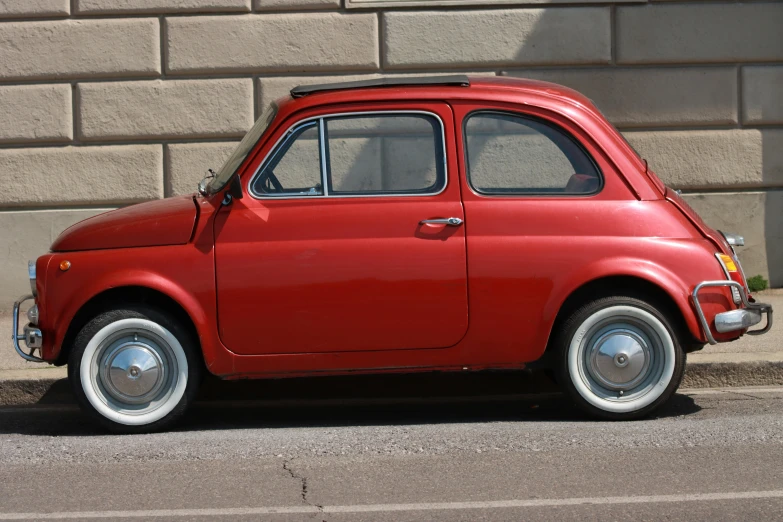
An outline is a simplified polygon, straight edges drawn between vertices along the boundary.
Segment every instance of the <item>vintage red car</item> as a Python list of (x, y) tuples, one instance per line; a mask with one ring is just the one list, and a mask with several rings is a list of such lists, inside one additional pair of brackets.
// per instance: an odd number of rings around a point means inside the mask
[[(148, 431), (170, 426), (193, 401), (205, 370), (225, 380), (353, 373), (520, 369), (534, 362), (550, 366), (574, 401), (594, 416), (630, 420), (652, 412), (672, 395), (682, 379), (687, 351), (770, 329), (772, 309), (753, 300), (732, 246), (742, 239), (710, 229), (676, 192), (666, 187), (586, 97), (559, 85), (514, 79), (440, 76), (297, 87), (265, 111), (220, 170), (201, 181), (198, 194), (138, 204), (90, 218), (67, 229), (28, 269), (33, 292), (15, 304), (13, 339), (23, 358), (67, 366), (78, 402), (94, 418), (116, 432)], [(27, 325), (19, 334), (20, 303), (34, 298)], [(747, 331), (764, 320), (764, 328)]]

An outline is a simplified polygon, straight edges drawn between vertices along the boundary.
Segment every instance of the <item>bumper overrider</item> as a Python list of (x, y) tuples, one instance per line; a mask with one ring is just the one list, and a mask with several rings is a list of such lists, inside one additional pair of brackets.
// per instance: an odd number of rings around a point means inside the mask
[[(33, 295), (26, 295), (17, 300), (14, 304), (12, 318), (12, 338), (15, 350), (23, 359), (33, 362), (44, 362), (42, 358), (34, 355), (35, 351), (41, 349), (42, 345), (42, 335), (41, 330), (31, 323), (24, 326), (23, 333), (19, 334), (19, 316), (21, 304), (27, 301), (33, 299)], [(24, 341), (29, 353), (27, 353), (20, 347), (20, 341)]]
[(729, 311), (716, 314), (715, 319), (715, 330), (721, 333), (743, 330), (760, 323), (763, 315), (766, 315), (766, 325), (760, 329), (746, 331), (750, 335), (761, 335), (769, 331), (773, 322), (773, 310), (770, 304), (750, 302), (746, 292), (744, 286), (734, 281), (722, 280), (720, 281), (706, 281), (699, 284), (694, 288), (692, 295), (696, 312), (708, 342), (713, 345), (718, 343), (712, 334), (699, 300), (699, 293), (702, 289), (710, 287), (731, 287), (738, 291), (744, 307)]

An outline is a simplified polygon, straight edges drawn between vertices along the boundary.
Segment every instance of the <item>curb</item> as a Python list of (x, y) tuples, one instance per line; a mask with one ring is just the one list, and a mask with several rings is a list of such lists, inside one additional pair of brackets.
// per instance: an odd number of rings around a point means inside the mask
[[(464, 379), (493, 396), (512, 395), (520, 393), (550, 393), (558, 389), (540, 372), (528, 372), (524, 377), (514, 374), (465, 375), (461, 374), (412, 374), (409, 387), (405, 377), (396, 376), (396, 385), (387, 393), (382, 383), (378, 397), (369, 389), (372, 400), (394, 401), (395, 396), (399, 399), (449, 397), (440, 393), (446, 388), (455, 388), (459, 396), (464, 397)], [(354, 400), (355, 396), (352, 391), (358, 389), (367, 391), (365, 384), (374, 380), (371, 375), (357, 387), (357, 376), (331, 382), (327, 389), (336, 388), (335, 396), (325, 397), (323, 383), (316, 378), (252, 381), (221, 381), (207, 378), (199, 395), (200, 400), (219, 401), (256, 400), (260, 398), (293, 402), (319, 400)], [(716, 388), (783, 385), (783, 360), (757, 360), (737, 362), (713, 362), (708, 359), (722, 359), (717, 357), (701, 357), (706, 360), (689, 362), (680, 389)], [(69, 405), (75, 402), (63, 368), (15, 371), (0, 371), (0, 406), (49, 405)], [(463, 385), (456, 387), (452, 386), (459, 379), (463, 379)]]
[(694, 362), (687, 365), (681, 388), (707, 388), (753, 386), (764, 386), (783, 385), (783, 362), (753, 361), (751, 362)]
[(6, 379), (0, 378), (0, 406), (12, 406), (38, 404), (68, 404), (74, 402), (71, 394), (69, 385), (66, 378), (42, 378), (24, 379), (14, 378)]

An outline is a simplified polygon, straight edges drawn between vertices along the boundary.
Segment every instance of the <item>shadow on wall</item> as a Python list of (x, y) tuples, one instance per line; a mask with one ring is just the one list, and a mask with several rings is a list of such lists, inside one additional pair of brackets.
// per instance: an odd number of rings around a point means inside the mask
[[(783, 287), (783, 189), (768, 190), (764, 195), (764, 237), (770, 286), (774, 288)], [(763, 179), (765, 186), (779, 185), (783, 179), (783, 130), (770, 130), (764, 132), (762, 139), (762, 153)]]
[[(709, 192), (687, 198), (710, 225), (725, 231), (743, 234), (746, 238), (748, 247), (740, 249), (740, 255), (749, 277), (761, 273), (768, 278), (772, 287), (783, 287), (783, 190), (766, 190), (754, 188), (748, 190), (740, 189), (733, 193), (729, 190)], [(515, 66), (497, 66), (498, 69), (521, 69), (545, 64), (556, 56), (558, 60), (580, 64), (578, 69), (585, 72), (570, 85), (570, 81), (555, 80), (582, 91), (591, 97), (590, 89), (607, 89), (606, 79), (597, 76), (615, 66), (588, 61), (597, 58), (609, 59), (609, 42), (595, 41), (585, 42), (585, 48), (592, 49), (593, 57), (574, 47), (574, 41), (562, 42), (551, 30), (552, 26), (566, 29), (558, 9), (546, 9), (531, 23), (533, 27), (522, 36), (517, 33), (497, 34), (498, 39), (516, 41)], [(761, 153), (754, 150), (751, 165), (749, 157), (741, 158), (738, 153), (733, 157), (734, 151), (724, 151), (727, 156), (721, 159), (751, 170), (762, 169), (764, 187), (780, 185), (783, 180), (783, 130), (765, 129), (762, 133)], [(379, 152), (368, 142), (357, 145), (350, 158), (357, 160), (344, 169), (346, 183), (350, 186), (364, 183), (364, 169), (359, 167), (366, 163), (377, 163)], [(555, 68), (532, 69), (531, 77), (558, 77), (557, 73), (576, 69), (561, 65)], [(471, 145), (476, 157), (480, 157), (482, 149), (488, 151), (486, 141), (477, 140)], [(598, 107), (622, 119), (617, 110), (623, 107), (619, 101), (614, 107)], [(616, 94), (618, 100), (633, 100), (636, 93), (630, 92)], [(653, 121), (639, 122), (628, 127), (658, 127)], [(648, 159), (653, 170), (664, 161), (651, 155)], [(613, 97), (607, 98), (605, 91), (602, 96), (592, 93), (606, 105), (612, 103)], [(714, 150), (700, 150), (696, 156), (709, 158)], [(631, 92), (635, 89), (633, 82), (616, 85), (618, 90), (626, 86)], [(686, 176), (690, 168), (685, 161), (678, 166)], [(590, 71), (595, 71), (596, 77), (590, 79)], [(668, 130), (656, 130), (653, 132), (665, 134)], [(666, 110), (674, 111), (676, 107), (675, 103)], [(583, 38), (602, 38), (586, 34)], [(698, 103), (691, 110), (700, 111)], [(660, 96), (674, 96), (671, 92)], [(658, 172), (667, 177), (663, 170)], [(606, 49), (602, 56), (600, 49)]]
[[(783, 287), (783, 187), (783, 130), (764, 128), (761, 132), (761, 159), (757, 155), (752, 158), (753, 164), (748, 164), (748, 158), (736, 157), (727, 159), (749, 170), (762, 169), (762, 188), (730, 188), (687, 198), (709, 225), (727, 232), (739, 233), (746, 237), (746, 247), (737, 250), (748, 277), (761, 274), (769, 280), (770, 286), (774, 288)], [(544, 11), (519, 48), (516, 58), (520, 68), (536, 65), (539, 57), (546, 52), (547, 46), (558, 46), (557, 38), (541, 28), (552, 28), (555, 9)], [(584, 76), (576, 77), (558, 74), (569, 70), (568, 66), (558, 66), (556, 71), (545, 69), (531, 71), (531, 77), (564, 84), (591, 97), (590, 88), (606, 88), (605, 80), (598, 77), (602, 71), (618, 66), (607, 64), (585, 64)], [(774, 122), (779, 116), (779, 108), (770, 106), (774, 114), (761, 114), (761, 121)], [(597, 108), (622, 118), (617, 112), (621, 106)], [(602, 105), (612, 103), (604, 93), (594, 93), (595, 99), (603, 99)], [(648, 157), (651, 167), (654, 171), (661, 158)], [(633, 92), (627, 97), (618, 92), (617, 97), (621, 100), (633, 100)], [(627, 129), (634, 130), (645, 125), (638, 122)], [(714, 151), (706, 150), (699, 156), (710, 157)], [(589, 78), (590, 71), (595, 71), (596, 78)], [(559, 54), (566, 51), (559, 49), (554, 53)], [(666, 133), (666, 129), (655, 132)], [(738, 117), (742, 118), (740, 107)], [(659, 170), (658, 174), (667, 174)]]

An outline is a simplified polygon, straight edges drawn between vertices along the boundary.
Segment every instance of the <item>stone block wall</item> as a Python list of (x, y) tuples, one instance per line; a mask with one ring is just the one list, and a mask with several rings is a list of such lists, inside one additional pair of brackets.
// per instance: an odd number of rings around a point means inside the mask
[(783, 281), (783, 1), (569, 0), (0, 0), (0, 170), (5, 188), (0, 195), (0, 309), (26, 290), (25, 262), (45, 251), (62, 228), (108, 208), (190, 192), (208, 167), (217, 168), (267, 104), (296, 84), (395, 75), (445, 73), (500, 74), (545, 79), (574, 87), (591, 97), (666, 182), (685, 191), (689, 202), (713, 225), (745, 235), (748, 246), (740, 253), (748, 275), (762, 274), (778, 287)]

